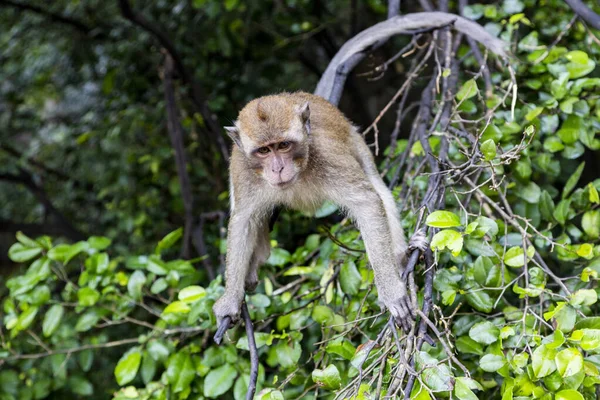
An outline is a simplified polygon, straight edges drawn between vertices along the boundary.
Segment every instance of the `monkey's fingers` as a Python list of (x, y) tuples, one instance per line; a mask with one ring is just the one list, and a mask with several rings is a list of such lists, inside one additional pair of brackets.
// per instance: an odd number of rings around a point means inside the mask
[(219, 325), (217, 331), (214, 336), (214, 340), (217, 345), (220, 345), (221, 342), (225, 333), (230, 326), (231, 324), (231, 319), (228, 315), (221, 320)]
[(409, 242), (408, 246), (410, 250), (414, 250), (417, 249), (422, 251), (423, 252), (426, 250), (429, 245), (427, 238), (423, 229), (418, 229), (412, 236), (409, 241)]

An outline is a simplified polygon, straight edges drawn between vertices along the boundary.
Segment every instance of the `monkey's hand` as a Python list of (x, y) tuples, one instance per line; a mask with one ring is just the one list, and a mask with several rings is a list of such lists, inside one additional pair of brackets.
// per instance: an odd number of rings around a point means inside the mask
[(222, 322), (225, 317), (230, 317), (230, 327), (239, 320), (241, 312), (241, 308), (242, 300), (238, 300), (237, 298), (225, 294), (216, 301), (213, 307), (213, 311), (216, 317), (217, 321), (217, 326), (220, 326)]
[(426, 250), (429, 245), (427, 238), (423, 229), (419, 229), (413, 234), (408, 243), (408, 247), (411, 252), (417, 249), (423, 252)]
[(397, 325), (407, 332), (412, 328), (413, 323), (416, 318), (416, 314), (411, 300), (408, 295), (405, 283), (400, 280), (394, 285), (394, 289), (393, 293), (387, 293), (379, 291), (379, 301), (382, 308), (387, 308), (394, 319)]

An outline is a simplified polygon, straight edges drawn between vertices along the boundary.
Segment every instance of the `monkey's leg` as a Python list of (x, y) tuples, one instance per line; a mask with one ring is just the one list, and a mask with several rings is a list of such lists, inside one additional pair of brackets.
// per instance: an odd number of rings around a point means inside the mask
[(269, 222), (267, 218), (264, 218), (259, 224), (257, 231), (257, 241), (245, 280), (245, 288), (246, 292), (253, 292), (256, 288), (258, 284), (258, 268), (267, 261), (270, 255), (271, 249), (269, 235)]
[(406, 286), (400, 277), (400, 267), (398, 259), (393, 252), (392, 236), (383, 200), (368, 181), (362, 184), (354, 185), (347, 185), (339, 188), (340, 198), (334, 200), (347, 209), (357, 224), (363, 238), (369, 259), (374, 271), (375, 281), (378, 291), (380, 303), (388, 309), (398, 324), (407, 331), (410, 329), (412, 321), (415, 317), (411, 301), (407, 293)]
[(241, 304), (244, 298), (246, 277), (248, 273), (251, 258), (256, 246), (260, 224), (256, 219), (254, 210), (250, 209), (239, 213), (235, 211), (231, 217), (228, 229), (227, 254), (226, 260), (225, 283), (225, 291), (223, 295), (214, 305), (213, 309), (219, 325), (224, 317), (229, 316), (233, 322), (239, 319), (241, 311)]

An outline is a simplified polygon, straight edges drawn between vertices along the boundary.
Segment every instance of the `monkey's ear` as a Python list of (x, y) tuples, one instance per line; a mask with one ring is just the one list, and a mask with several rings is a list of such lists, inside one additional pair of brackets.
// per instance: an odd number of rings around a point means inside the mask
[(243, 149), (240, 137), (240, 133), (238, 128), (235, 126), (225, 126), (224, 129), (226, 130), (228, 135), (233, 141), (240, 149)]
[(297, 112), (306, 130), (307, 134), (310, 134), (310, 111), (309, 102), (307, 101), (302, 105), (298, 107), (297, 108)]

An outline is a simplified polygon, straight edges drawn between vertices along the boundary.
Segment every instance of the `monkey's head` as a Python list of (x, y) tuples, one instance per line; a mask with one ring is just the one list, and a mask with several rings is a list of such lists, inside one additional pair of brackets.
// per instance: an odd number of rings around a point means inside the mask
[(283, 189), (288, 187), (297, 180), (300, 174), (307, 165), (310, 139), (310, 112), (309, 103), (294, 104), (287, 95), (283, 94), (263, 97), (252, 101), (242, 109), (237, 120), (232, 127), (224, 127), (229, 135), (245, 156), (248, 168), (263, 178), (270, 186)]

